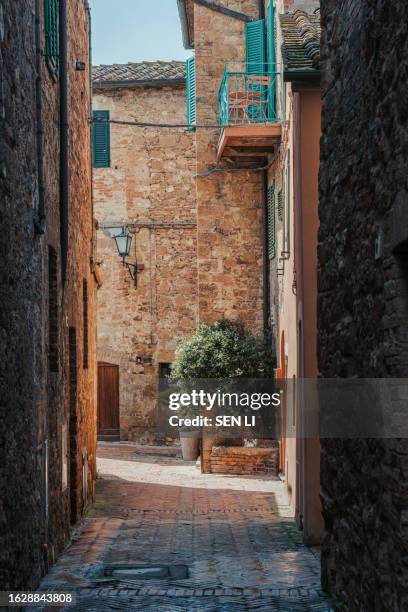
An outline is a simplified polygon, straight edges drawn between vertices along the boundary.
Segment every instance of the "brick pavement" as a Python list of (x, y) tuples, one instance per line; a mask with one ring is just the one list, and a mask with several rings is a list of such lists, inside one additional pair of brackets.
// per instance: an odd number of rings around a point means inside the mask
[[(114, 444), (99, 445), (97, 494), (94, 506), (74, 536), (71, 544), (44, 580), (41, 588), (48, 591), (71, 590), (76, 593), (76, 605), (66, 608), (73, 612), (100, 610), (139, 610), (168, 612), (258, 610), (262, 611), (331, 610), (330, 605), (320, 589), (320, 564), (318, 552), (303, 546), (300, 535), (291, 516), (283, 485), (279, 480), (266, 476), (231, 476), (200, 473), (193, 463), (185, 463), (170, 449), (140, 449), (130, 445)], [(188, 578), (143, 578), (125, 573), (132, 566), (187, 566)], [(118, 565), (122, 575), (111, 574)], [(45, 608), (30, 608), (38, 612)]]

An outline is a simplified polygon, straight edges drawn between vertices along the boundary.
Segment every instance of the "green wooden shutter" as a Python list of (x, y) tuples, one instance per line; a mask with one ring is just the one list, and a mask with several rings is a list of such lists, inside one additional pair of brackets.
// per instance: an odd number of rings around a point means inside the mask
[[(93, 166), (97, 168), (110, 167), (110, 124), (108, 123), (110, 116), (108, 111), (103, 111), (97, 110), (92, 112), (94, 120), (92, 133), (93, 139)], [(103, 123), (98, 121), (106, 121)]]
[(267, 53), (268, 69), (275, 71), (275, 15), (274, 0), (270, 0), (269, 3), (268, 10), (267, 33), (268, 33), (267, 42)]
[(59, 70), (59, 43), (58, 20), (58, 0), (44, 0), (44, 17), (45, 39), (45, 54), (46, 60), (53, 73), (58, 74)]
[[(246, 73), (262, 75), (265, 70), (265, 19), (246, 23)], [(263, 103), (267, 101), (267, 86), (263, 85), (253, 84), (249, 76), (245, 78), (246, 83), (245, 87), (246, 93), (249, 93), (249, 100), (247, 104), (247, 110), (248, 118), (254, 122), (264, 122), (267, 118), (267, 106)]]
[(260, 73), (264, 72), (265, 64), (265, 21), (262, 20), (255, 21), (246, 23), (246, 69), (248, 73)]
[(276, 235), (275, 212), (275, 181), (268, 187), (267, 194), (267, 223), (268, 245), (268, 253), (269, 259), (273, 259), (276, 255)]
[(193, 57), (186, 60), (186, 97), (187, 119), (187, 124), (192, 127), (188, 127), (189, 131), (193, 131), (196, 129), (192, 126), (196, 126), (196, 75), (195, 58)]
[(274, 0), (269, 0), (267, 24), (267, 57), (268, 69), (271, 79), (271, 83), (269, 87), (268, 95), (269, 119), (276, 119), (275, 96), (275, 81), (276, 67), (275, 44), (275, 13)]
[(283, 219), (283, 194), (281, 189), (278, 193), (278, 217), (279, 221), (282, 221)]

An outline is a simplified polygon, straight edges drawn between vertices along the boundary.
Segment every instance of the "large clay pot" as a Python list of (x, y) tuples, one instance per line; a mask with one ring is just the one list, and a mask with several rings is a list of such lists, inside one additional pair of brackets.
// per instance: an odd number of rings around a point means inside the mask
[(199, 455), (199, 445), (200, 431), (180, 431), (180, 437), (183, 460), (188, 461), (196, 461)]

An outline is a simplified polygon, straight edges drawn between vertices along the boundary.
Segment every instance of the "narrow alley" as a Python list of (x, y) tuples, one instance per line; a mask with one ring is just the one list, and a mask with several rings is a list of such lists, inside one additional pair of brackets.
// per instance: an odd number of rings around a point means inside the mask
[(404, 612), (408, 611), (408, 292), (408, 0), (0, 0), (0, 610), (123, 612)]
[[(42, 583), (40, 591), (72, 592), (76, 601), (68, 610), (134, 610), (175, 612), (248, 610), (283, 611), (331, 610), (320, 588), (320, 564), (318, 552), (303, 545), (300, 533), (291, 519), (287, 496), (280, 480), (262, 476), (232, 476), (200, 473), (193, 462), (183, 462), (177, 449), (119, 444), (100, 443), (98, 451), (98, 475), (95, 504), (74, 537), (71, 544)], [(32, 608), (38, 612), (46, 608)]]

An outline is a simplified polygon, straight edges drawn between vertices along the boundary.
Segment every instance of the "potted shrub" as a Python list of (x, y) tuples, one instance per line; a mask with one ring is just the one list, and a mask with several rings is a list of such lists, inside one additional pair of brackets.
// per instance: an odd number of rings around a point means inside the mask
[[(192, 335), (183, 341), (176, 352), (175, 360), (171, 367), (170, 379), (180, 386), (187, 382), (191, 385), (192, 381), (203, 381), (207, 379), (220, 379), (227, 380), (243, 378), (267, 378), (273, 374), (274, 360), (271, 348), (264, 337), (255, 336), (246, 330), (242, 322), (223, 319), (211, 325), (202, 323)], [(180, 436), (183, 454), (183, 458), (198, 456), (198, 442), (200, 435), (200, 430), (194, 430), (190, 429), (180, 431)], [(185, 417), (193, 416), (194, 412), (191, 407), (184, 407), (179, 414)]]

